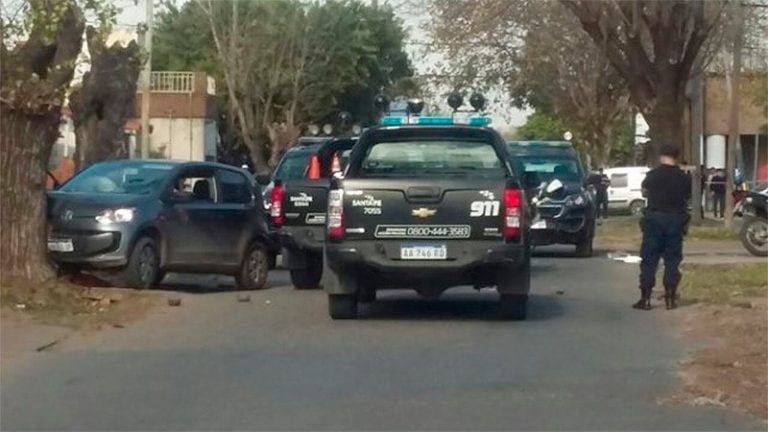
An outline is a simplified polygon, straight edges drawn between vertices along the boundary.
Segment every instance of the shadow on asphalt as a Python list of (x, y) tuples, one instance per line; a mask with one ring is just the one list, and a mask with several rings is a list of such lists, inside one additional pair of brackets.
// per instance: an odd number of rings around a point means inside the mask
[[(432, 300), (416, 298), (397, 298), (387, 297), (370, 304), (361, 304), (358, 318), (362, 320), (452, 320), (472, 320), (499, 321), (497, 297), (494, 295), (492, 300), (488, 296), (479, 294), (482, 298), (472, 299), (470, 295)], [(562, 315), (564, 311), (561, 301), (555, 297), (539, 295), (531, 295), (529, 299), (527, 321), (541, 321), (554, 319)]]

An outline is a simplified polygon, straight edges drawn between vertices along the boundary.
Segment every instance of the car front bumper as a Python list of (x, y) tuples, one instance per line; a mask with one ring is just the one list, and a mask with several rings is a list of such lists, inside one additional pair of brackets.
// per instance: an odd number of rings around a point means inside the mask
[(49, 255), (54, 261), (62, 263), (79, 264), (87, 267), (100, 268), (120, 267), (127, 264), (130, 252), (127, 239), (123, 232), (117, 231), (84, 231), (58, 230), (54, 229), (49, 233), (48, 242), (71, 242), (72, 251), (49, 251)]

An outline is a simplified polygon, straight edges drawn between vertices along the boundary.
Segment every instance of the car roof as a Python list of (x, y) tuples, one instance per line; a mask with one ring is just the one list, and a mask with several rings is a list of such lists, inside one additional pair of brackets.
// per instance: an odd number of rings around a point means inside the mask
[(531, 140), (510, 140), (506, 141), (508, 145), (512, 146), (535, 147), (542, 147), (565, 148), (573, 148), (573, 144), (568, 141), (553, 141)]
[(208, 167), (226, 169), (237, 171), (244, 171), (242, 168), (217, 162), (207, 161), (194, 161), (186, 160), (164, 159), (117, 159), (98, 162), (100, 164), (119, 164), (123, 163), (128, 164), (159, 165), (172, 165), (177, 168), (188, 167)]
[(604, 171), (609, 172), (630, 171), (648, 171), (651, 169), (650, 168), (643, 166), (628, 166), (624, 167), (615, 167), (605, 168)]

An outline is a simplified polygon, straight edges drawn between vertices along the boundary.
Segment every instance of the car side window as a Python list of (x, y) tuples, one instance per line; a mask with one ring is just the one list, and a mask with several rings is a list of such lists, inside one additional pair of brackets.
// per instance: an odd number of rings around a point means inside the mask
[(626, 174), (612, 174), (610, 178), (611, 186), (614, 188), (624, 188), (628, 187), (628, 175)]
[(224, 170), (217, 170), (221, 189), (221, 200), (225, 203), (233, 203), (246, 204), (251, 202), (253, 198), (253, 193), (248, 179), (243, 175), (233, 171), (222, 169)]
[(217, 202), (217, 196), (216, 179), (212, 170), (201, 170), (190, 170), (182, 172), (174, 181), (172, 194), (175, 199), (179, 199), (184, 201), (205, 202)]

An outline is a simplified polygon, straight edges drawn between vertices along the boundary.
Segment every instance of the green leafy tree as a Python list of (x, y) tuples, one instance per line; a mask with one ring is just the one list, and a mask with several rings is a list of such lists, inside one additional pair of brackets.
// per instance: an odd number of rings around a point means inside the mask
[(525, 124), (517, 129), (515, 134), (518, 140), (539, 140), (543, 141), (562, 140), (567, 129), (556, 116), (546, 112), (538, 111), (530, 115), (527, 119)]
[(265, 169), (267, 164), (273, 164), (307, 124), (333, 122), (340, 111), (349, 111), (355, 122), (368, 123), (374, 120), (373, 98), (380, 91), (393, 93), (395, 88), (408, 87), (413, 72), (403, 46), (405, 35), (402, 25), (388, 5), (370, 4), (359, 1), (331, 1), (314, 3), (286, 0), (263, 2), (252, 0), (229, 2), (198, 0), (177, 7), (171, 4), (160, 14), (155, 40), (153, 58), (159, 58), (158, 69), (202, 69), (216, 77), (224, 101), (222, 117), (229, 123), (220, 130), (229, 130), (226, 141), (245, 145), (257, 169)]

